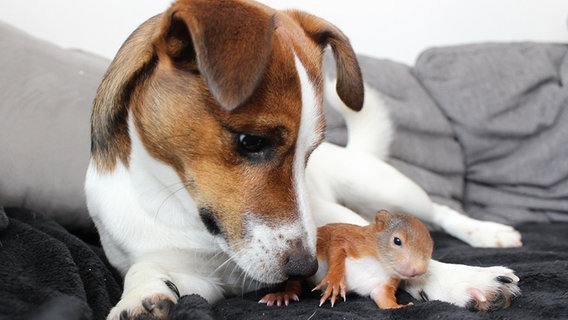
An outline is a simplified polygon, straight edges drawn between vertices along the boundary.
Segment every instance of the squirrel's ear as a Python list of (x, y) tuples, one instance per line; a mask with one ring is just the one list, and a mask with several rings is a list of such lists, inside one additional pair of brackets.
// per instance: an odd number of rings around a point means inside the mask
[(383, 230), (391, 218), (392, 214), (392, 213), (388, 211), (383, 209), (383, 210), (378, 211), (374, 221), (375, 225), (378, 230)]

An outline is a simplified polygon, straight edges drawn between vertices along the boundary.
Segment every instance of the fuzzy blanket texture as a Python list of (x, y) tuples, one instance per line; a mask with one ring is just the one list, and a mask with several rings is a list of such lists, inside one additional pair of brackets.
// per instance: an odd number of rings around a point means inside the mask
[[(397, 294), (400, 303), (412, 301), (416, 305), (395, 310), (379, 310), (370, 298), (349, 295), (346, 302), (339, 301), (332, 309), (328, 303), (318, 308), (319, 296), (317, 292), (304, 295), (299, 302), (293, 302), (287, 307), (268, 307), (257, 302), (270, 289), (265, 289), (224, 300), (211, 307), (200, 296), (184, 296), (172, 310), (171, 319), (518, 319), (568, 319), (568, 224), (553, 224), (528, 224), (519, 226), (526, 244), (521, 248), (509, 249), (483, 249), (473, 248), (447, 235), (437, 232), (432, 233), (435, 243), (434, 258), (440, 261), (484, 266), (505, 265), (514, 269), (520, 278), (521, 296), (514, 300), (510, 308), (486, 313), (477, 313), (439, 301), (424, 302), (414, 300), (402, 291)], [(6, 208), (0, 212), (0, 319), (56, 319), (65, 320), (88, 319), (103, 319), (110, 309), (119, 299), (121, 292), (121, 279), (106, 260), (92, 233), (72, 234), (55, 222), (23, 209)]]

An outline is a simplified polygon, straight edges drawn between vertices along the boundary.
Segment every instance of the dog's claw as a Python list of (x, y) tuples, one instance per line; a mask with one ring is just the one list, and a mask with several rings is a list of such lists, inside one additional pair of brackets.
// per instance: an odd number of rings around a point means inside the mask
[(171, 291), (175, 293), (178, 299), (178, 301), (181, 297), (179, 290), (175, 284), (171, 281), (170, 280), (166, 280), (164, 281), (166, 285)]
[(504, 284), (513, 283), (513, 279), (509, 277), (505, 276), (499, 276), (498, 275), (497, 280), (500, 282)]
[(430, 300), (428, 295), (422, 290), (420, 290), (419, 293), (419, 295), (423, 302), (424, 301), (428, 301)]
[(149, 300), (144, 300), (142, 303), (142, 305), (147, 312), (151, 312), (153, 307)]

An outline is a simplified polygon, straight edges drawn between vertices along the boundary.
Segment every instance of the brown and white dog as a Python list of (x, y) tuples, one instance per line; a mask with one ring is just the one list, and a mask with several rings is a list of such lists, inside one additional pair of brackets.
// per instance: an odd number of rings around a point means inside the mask
[[(176, 302), (180, 295), (198, 293), (212, 303), (227, 295), (255, 289), (260, 285), (281, 282), (292, 277), (308, 277), (316, 271), (315, 240), (315, 217), (327, 214), (312, 208), (305, 178), (308, 159), (322, 141), (325, 124), (323, 113), (322, 51), (328, 46), (332, 47), (338, 72), (337, 92), (343, 102), (354, 112), (362, 108), (364, 86), (354, 52), (342, 32), (324, 20), (299, 11), (277, 11), (255, 2), (242, 0), (178, 0), (166, 12), (148, 20), (133, 33), (118, 52), (98, 90), (92, 116), (92, 155), (85, 186), (89, 211), (97, 226), (106, 255), (125, 278), (123, 297), (109, 315), (109, 319), (145, 317), (151, 314), (158, 318), (166, 318), (170, 302)], [(490, 304), (492, 297), (501, 292), (515, 292), (518, 278), (507, 268), (479, 268), (439, 263), (425, 276), (410, 284), (407, 289), (416, 297), (425, 296), (464, 305), (471, 301)], [(474, 276), (476, 281), (465, 286), (462, 280)], [(455, 277), (440, 283), (450, 270)]]

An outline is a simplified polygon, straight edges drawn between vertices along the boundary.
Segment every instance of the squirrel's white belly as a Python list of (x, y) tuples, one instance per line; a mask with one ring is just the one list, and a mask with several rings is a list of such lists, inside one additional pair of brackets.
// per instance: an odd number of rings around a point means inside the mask
[[(345, 262), (345, 278), (347, 290), (349, 292), (354, 292), (363, 296), (369, 296), (373, 290), (387, 281), (390, 277), (389, 273), (377, 259), (370, 257), (365, 257), (360, 259), (347, 258)], [(316, 284), (320, 282), (324, 278), (327, 273), (328, 269), (327, 261), (318, 259), (319, 266), (318, 270), (313, 279)]]
[(376, 259), (372, 257), (363, 257), (365, 258), (358, 259), (346, 258), (346, 268), (345, 277), (347, 289), (350, 291), (355, 292), (363, 296), (369, 296), (373, 290), (374, 290), (379, 286), (385, 283), (390, 277), (390, 275), (380, 262)]

